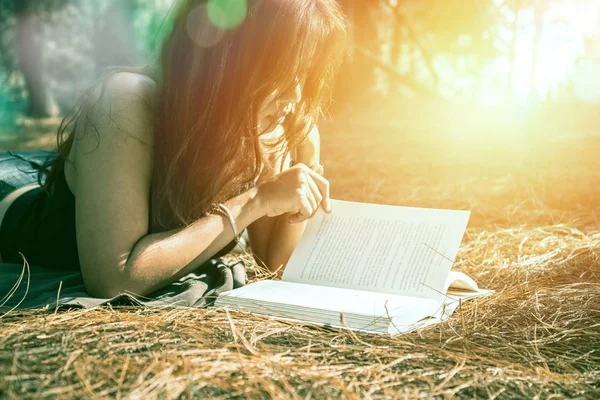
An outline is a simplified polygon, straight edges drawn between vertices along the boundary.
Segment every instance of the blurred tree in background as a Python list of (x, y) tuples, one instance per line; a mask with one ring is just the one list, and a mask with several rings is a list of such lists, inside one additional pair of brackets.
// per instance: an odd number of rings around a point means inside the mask
[[(524, 92), (531, 99), (575, 98), (576, 83), (566, 78), (578, 67), (578, 57), (570, 53), (571, 62), (563, 65), (564, 82), (549, 89), (543, 81), (548, 73), (548, 55), (558, 34), (552, 36), (550, 31), (562, 33), (578, 19), (570, 18), (565, 0), (339, 0), (351, 22), (351, 41), (346, 62), (340, 74), (334, 96), (338, 104), (382, 96), (440, 98), (475, 101), (492, 96), (511, 102), (516, 94)], [(0, 124), (22, 113), (35, 117), (53, 116), (68, 109), (79, 92), (93, 81), (105, 67), (137, 65), (151, 62), (168, 27), (165, 21), (174, 0), (0, 0)], [(600, 15), (600, 7), (588, 7), (600, 0), (573, 0), (567, 3), (573, 9), (583, 4)], [(586, 32), (585, 49), (594, 48), (600, 42), (596, 33)], [(574, 37), (562, 47), (575, 48), (584, 38)], [(557, 52), (556, 58), (566, 58)]]
[(75, 97), (99, 75), (105, 67), (139, 65), (148, 62), (159, 41), (159, 31), (172, 1), (164, 0), (0, 0), (0, 125), (10, 124), (17, 114), (22, 113), (35, 118), (53, 117), (63, 113), (72, 106)]
[(342, 4), (349, 12), (353, 27), (352, 35), (353, 43), (349, 62), (345, 71), (346, 75), (362, 76), (364, 86), (372, 86), (372, 74), (377, 70), (385, 75), (386, 88), (406, 88), (420, 95), (435, 96), (445, 93), (455, 93), (461, 90), (440, 77), (440, 66), (448, 74), (476, 76), (481, 72), (480, 67), (497, 55), (498, 51), (494, 44), (495, 30), (500, 20), (498, 8), (492, 0), (399, 0), (342, 0)]
[(600, 102), (600, 78), (592, 79), (583, 77), (578, 71), (583, 56), (588, 75), (600, 76), (600, 64), (589, 59), (600, 46), (600, 0), (340, 0), (352, 21), (353, 44), (343, 73), (355, 92), (376, 91), (380, 94), (404, 94), (469, 101), (482, 101), (532, 103), (543, 101), (580, 101), (583, 96), (576, 96), (576, 86), (587, 88), (587, 98)]

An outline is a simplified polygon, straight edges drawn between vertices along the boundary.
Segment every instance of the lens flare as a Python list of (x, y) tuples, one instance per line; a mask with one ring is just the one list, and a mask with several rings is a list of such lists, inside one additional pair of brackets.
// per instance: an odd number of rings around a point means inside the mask
[(234, 29), (243, 23), (247, 15), (248, 9), (247, 0), (209, 0), (207, 3), (207, 11), (209, 20), (217, 27), (224, 30), (229, 30)]
[[(188, 15), (186, 23), (186, 30), (191, 40), (197, 45), (204, 48), (211, 47), (217, 44), (223, 37), (226, 31), (212, 23), (209, 14), (210, 13), (206, 5), (200, 5), (192, 10)], [(213, 18), (219, 11), (215, 9), (212, 12)]]

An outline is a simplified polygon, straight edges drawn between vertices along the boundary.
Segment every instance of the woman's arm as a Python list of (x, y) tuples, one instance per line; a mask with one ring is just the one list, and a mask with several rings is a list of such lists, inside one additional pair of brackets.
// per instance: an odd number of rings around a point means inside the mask
[[(247, 227), (252, 251), (259, 262), (263, 263), (268, 269), (274, 272), (279, 271), (280, 276), (283, 271), (280, 267), (285, 266), (288, 260), (299, 241), (306, 226), (306, 222), (290, 223), (289, 219), (289, 215), (283, 215), (276, 217), (262, 217)], [(260, 180), (272, 180), (277, 173), (287, 170), (290, 167), (289, 162), (283, 162), (278, 164), (273, 172), (273, 176), (262, 176)]]
[[(192, 271), (229, 243), (234, 237), (226, 217), (208, 216), (184, 228), (161, 233), (149, 234), (150, 193), (153, 145), (152, 116), (153, 110), (152, 101), (155, 91), (153, 83), (140, 75), (128, 73), (119, 73), (109, 78), (98, 101), (89, 107), (88, 117), (79, 124), (86, 129), (78, 131), (70, 156), (75, 165), (76, 231), (80, 261), (84, 281), (90, 294), (102, 297), (110, 297), (126, 290), (139, 294), (147, 294)], [(264, 214), (256, 200), (257, 188), (230, 200), (227, 204), (242, 229)]]
[[(281, 274), (291, 255), (299, 242), (306, 226), (306, 222), (291, 224), (286, 216), (281, 216), (274, 218), (263, 217), (252, 224), (248, 227), (251, 246), (254, 254), (272, 271), (277, 271)], [(320, 157), (320, 135), (316, 124), (303, 143), (296, 150), (296, 162), (311, 166), (319, 163)], [(274, 162), (275, 170), (273, 174), (290, 168), (289, 160), (279, 158)], [(262, 179), (273, 179), (268, 176)], [(329, 199), (329, 192), (325, 197)], [(324, 205), (328, 208), (328, 204)]]
[[(143, 295), (151, 292), (194, 270), (228, 244), (234, 237), (227, 218), (220, 216), (206, 216), (184, 228), (149, 235), (150, 191), (152, 168), (152, 115), (154, 111), (150, 103), (155, 90), (151, 83), (139, 75), (127, 73), (113, 75), (105, 84), (102, 96), (89, 110), (87, 118), (80, 121), (80, 126), (86, 128), (77, 132), (69, 158), (75, 165), (76, 230), (80, 262), (85, 285), (90, 294), (101, 297), (110, 297), (126, 290)], [(312, 205), (302, 193), (306, 193), (307, 171), (301, 168), (294, 168), (271, 182), (265, 183), (225, 203), (233, 214), (240, 231), (265, 215), (273, 217), (290, 212), (298, 212), (297, 219), (307, 218), (312, 212)]]

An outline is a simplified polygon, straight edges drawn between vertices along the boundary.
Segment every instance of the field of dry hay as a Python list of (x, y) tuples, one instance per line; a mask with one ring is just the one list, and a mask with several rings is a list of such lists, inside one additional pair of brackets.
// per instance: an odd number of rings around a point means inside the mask
[(323, 127), (323, 159), (335, 198), (370, 202), (473, 210), (470, 224), (454, 266), (472, 276), (483, 287), (497, 291), (491, 297), (465, 304), (447, 323), (401, 337), (376, 336), (275, 321), (264, 317), (230, 314), (214, 309), (109, 309), (12, 313), (0, 319), (0, 398), (76, 398), (99, 397), (134, 398), (404, 398), (600, 398), (600, 133), (591, 113), (565, 118), (554, 110), (541, 112), (531, 121), (474, 110), (412, 109), (345, 112)]

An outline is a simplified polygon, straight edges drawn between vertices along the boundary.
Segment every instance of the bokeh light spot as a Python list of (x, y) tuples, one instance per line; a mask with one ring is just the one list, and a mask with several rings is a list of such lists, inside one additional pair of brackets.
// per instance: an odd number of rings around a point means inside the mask
[(186, 30), (191, 40), (197, 45), (204, 48), (216, 45), (223, 37), (226, 31), (212, 23), (209, 17), (208, 7), (205, 5), (200, 5), (192, 10), (188, 15), (186, 23)]
[(207, 5), (208, 18), (217, 27), (224, 30), (230, 30), (235, 28), (242, 24), (246, 17), (248, 9), (247, 0), (208, 0)]

